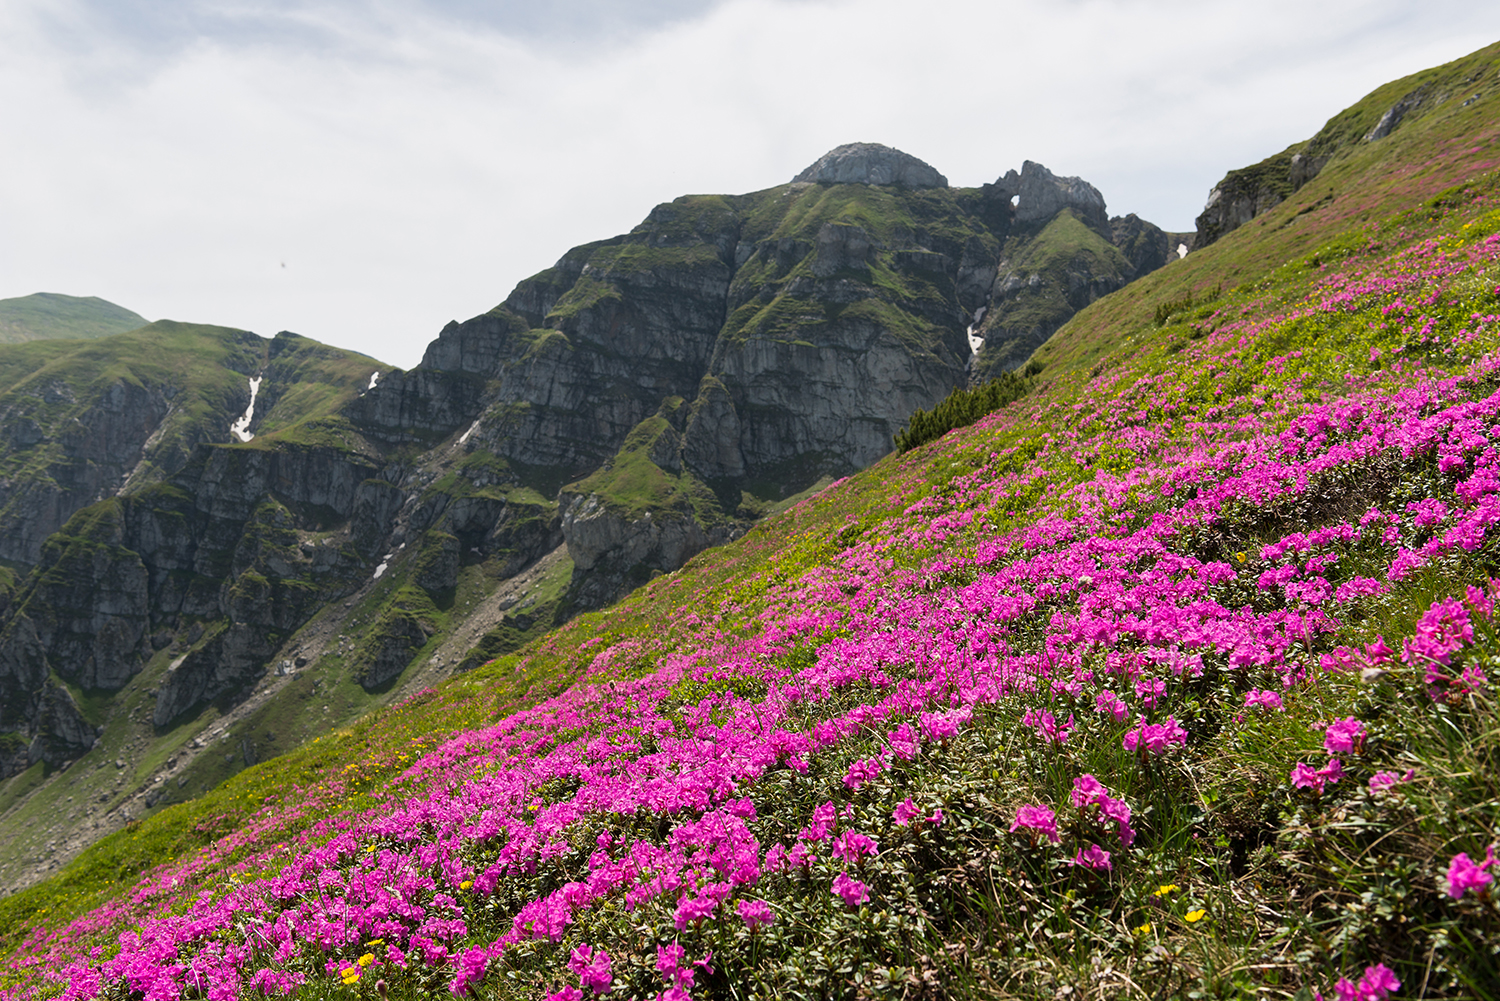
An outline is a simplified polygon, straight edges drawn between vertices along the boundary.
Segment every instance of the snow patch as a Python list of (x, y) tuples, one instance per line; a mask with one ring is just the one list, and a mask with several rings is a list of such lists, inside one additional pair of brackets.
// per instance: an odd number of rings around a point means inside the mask
[(375, 389), (377, 385), (380, 373), (377, 371), (372, 373), (368, 387), (367, 386), (367, 391)]
[(390, 562), (386, 561), (381, 563), (375, 568), (372, 579), (379, 579), (388, 568)]
[(480, 420), (476, 419), (473, 423), (458, 440), (458, 444), (464, 444), (479, 426)]
[(966, 331), (969, 345), (971, 349), (971, 353), (977, 355), (984, 342), (984, 337), (974, 334), (974, 325), (971, 324)]
[(230, 434), (243, 442), (249, 442), (255, 435), (247, 430), (253, 418), (256, 398), (262, 381), (262, 376), (248, 379), (250, 394), (250, 401), (243, 415), (230, 426)]
[(1176, 250), (1179, 260), (1186, 257), (1188, 249), (1185, 243), (1179, 243), (1179, 244)]

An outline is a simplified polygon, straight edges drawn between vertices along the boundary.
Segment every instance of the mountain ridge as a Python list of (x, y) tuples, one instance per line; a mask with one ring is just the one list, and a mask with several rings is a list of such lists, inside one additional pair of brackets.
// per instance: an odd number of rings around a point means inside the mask
[(53, 293), (37, 293), (31, 295), (0, 300), (0, 344), (13, 344), (39, 340), (64, 339), (91, 339), (124, 332), (146, 326), (149, 321), (134, 312), (97, 297), (76, 297)]

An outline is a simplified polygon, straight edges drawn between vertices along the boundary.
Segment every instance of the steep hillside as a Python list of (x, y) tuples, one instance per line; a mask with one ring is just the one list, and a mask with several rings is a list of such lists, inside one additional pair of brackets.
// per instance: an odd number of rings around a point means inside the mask
[(27, 296), (0, 300), (0, 344), (15, 344), (37, 340), (66, 339), (91, 339), (129, 331), (145, 326), (149, 321), (134, 312), (96, 297), (76, 297), (52, 293), (38, 293)]
[[(1500, 667), (1495, 526), (1500, 523), (1500, 118), (1494, 96), (1453, 95), (1395, 128), (1335, 151), (1313, 182), (1218, 240), (1086, 307), (1033, 356), (1042, 373), (1034, 390), (974, 424), (840, 480), (603, 609), (101, 840), (55, 878), (0, 901), (5, 998), (126, 996), (481, 997), (1039, 997), (1495, 997), (1493, 851), (1500, 846), (1499, 724), (1491, 676)], [(563, 372), (562, 343), (629, 326), (576, 318), (639, 295), (593, 277), (607, 259), (642, 253), (627, 242), (595, 248), (486, 320), (450, 328), (429, 355), (518, 337)], [(615, 503), (696, 513), (720, 495), (668, 474), (703, 389), (638, 416), (634, 388), (613, 397), (624, 437), (609, 461)], [(468, 372), (448, 361), (404, 376), (376, 420), (368, 391), (338, 434), (421, 438), (442, 380), (495, 394), (527, 366)], [(435, 614), (407, 581), (452, 565), (457, 546), (420, 524), (398, 586), (360, 606), (381, 629)], [(450, 483), (453, 505), (528, 468), (493, 436), (484, 487), (454, 428), (438, 443), (471, 487)], [(823, 277), (769, 269), (767, 307), (804, 316), (798, 295)], [(788, 193), (811, 213), (833, 195), (868, 214), (879, 199), (833, 186)], [(1099, 218), (1069, 206), (1058, 245), (1089, 249)], [(90, 754), (54, 779), (82, 795), (113, 763)], [(1500, 44), (1441, 70), (1463, 79), (1500, 73)], [(912, 279), (872, 253), (854, 291)], [(265, 511), (264, 558), (288, 558), (278, 510)], [(836, 225), (828, 244), (846, 262), (862, 244)], [(605, 487), (575, 488), (573, 506), (608, 503)], [(561, 326), (536, 328), (519, 307), (541, 309)], [(719, 274), (704, 250), (689, 250), (695, 267)]]

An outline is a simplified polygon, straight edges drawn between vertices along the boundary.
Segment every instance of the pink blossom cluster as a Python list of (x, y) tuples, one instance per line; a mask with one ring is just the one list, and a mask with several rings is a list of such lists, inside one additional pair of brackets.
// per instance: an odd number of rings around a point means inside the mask
[[(1383, 964), (1378, 964), (1367, 968), (1357, 983), (1342, 977), (1335, 985), (1333, 989), (1335, 1001), (1384, 1001), (1401, 987), (1401, 982), (1390, 969)], [(1322, 997), (1321, 992), (1314, 995), (1321, 1001)]]
[(1489, 870), (1497, 862), (1493, 845), (1486, 850), (1486, 858), (1481, 862), (1475, 863), (1467, 853), (1460, 853), (1451, 860), (1446, 876), (1446, 891), (1451, 898), (1458, 899), (1471, 889), (1477, 894), (1485, 894), (1493, 881), (1493, 877)]

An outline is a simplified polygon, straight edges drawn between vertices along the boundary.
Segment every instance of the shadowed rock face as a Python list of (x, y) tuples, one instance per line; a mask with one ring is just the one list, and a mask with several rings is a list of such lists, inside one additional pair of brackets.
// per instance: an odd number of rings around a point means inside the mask
[[(966, 330), (983, 309), (997, 345), (989, 368), (1013, 368), (1080, 307), (1167, 260), (1164, 233), (1132, 216), (1119, 229), (1129, 255), (1121, 253), (1100, 191), (1078, 177), (1059, 176), (1031, 160), (982, 189), (953, 189), (931, 165), (889, 146), (860, 143), (838, 146), (781, 187), (745, 196), (689, 196), (658, 207), (629, 234), (570, 250), (552, 268), (522, 282), (502, 304), (481, 317), (445, 327), (416, 370), (384, 380), (348, 411), (368, 437), (393, 442), (464, 430), (464, 448), (500, 456), (514, 468), (553, 469), (563, 481), (584, 476), (597, 495), (571, 495), (561, 523), (580, 580), (607, 563), (615, 581), (674, 567), (744, 519), (732, 500), (744, 489), (772, 499), (876, 462), (913, 410), (931, 408), (972, 374)], [(649, 452), (663, 491), (714, 492), (718, 502), (645, 517), (628, 494), (640, 488), (640, 467), (618, 455), (626, 440), (672, 400), (673, 445)], [(1065, 216), (1087, 232), (1086, 245), (1063, 266), (1030, 262), (1026, 250), (1057, 235), (1048, 228)], [(454, 407), (444, 380), (462, 380), (484, 400), (476, 414), (468, 403)], [(574, 595), (589, 605), (619, 594), (618, 587), (580, 587)], [(592, 473), (618, 465), (636, 471), (600, 478)]]
[(891, 147), (869, 143), (853, 143), (840, 146), (825, 154), (793, 178), (793, 182), (835, 183), (856, 183), (876, 185), (897, 185), (909, 188), (946, 188), (949, 184), (945, 177), (924, 161)]

